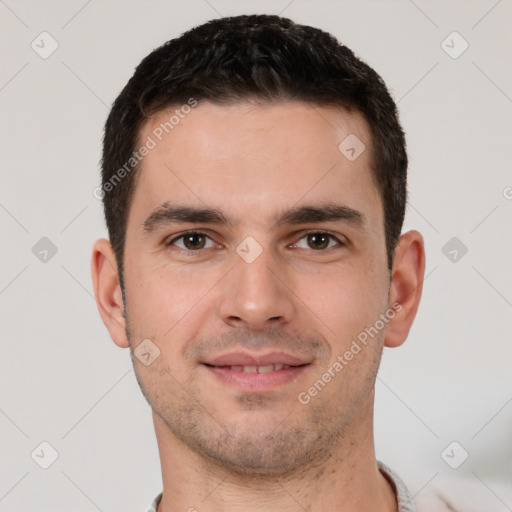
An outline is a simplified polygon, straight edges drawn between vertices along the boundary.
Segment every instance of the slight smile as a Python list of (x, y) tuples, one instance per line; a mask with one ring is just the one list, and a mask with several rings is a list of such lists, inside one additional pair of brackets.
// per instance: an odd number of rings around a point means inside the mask
[(245, 392), (258, 392), (271, 391), (297, 378), (312, 363), (286, 353), (251, 354), (246, 352), (235, 352), (218, 356), (202, 364), (206, 369), (224, 382), (234, 386)]

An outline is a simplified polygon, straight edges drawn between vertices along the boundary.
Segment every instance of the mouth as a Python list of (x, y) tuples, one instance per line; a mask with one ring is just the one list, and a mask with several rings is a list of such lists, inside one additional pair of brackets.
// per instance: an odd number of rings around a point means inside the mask
[(275, 371), (286, 370), (293, 367), (292, 365), (282, 364), (278, 364), (262, 365), (258, 366), (254, 365), (230, 365), (220, 366), (210, 365), (206, 364), (212, 368), (221, 368), (232, 371), (236, 372), (253, 373), (263, 374), (264, 373), (269, 373)]
[(294, 381), (312, 363), (286, 353), (253, 354), (244, 353), (232, 353), (219, 356), (202, 364), (207, 370), (222, 382), (245, 392), (257, 392), (270, 391)]

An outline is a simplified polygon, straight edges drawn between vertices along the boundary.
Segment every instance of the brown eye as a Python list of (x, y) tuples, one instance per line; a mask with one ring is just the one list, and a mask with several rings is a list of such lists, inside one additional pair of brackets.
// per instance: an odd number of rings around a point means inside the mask
[(343, 247), (346, 243), (340, 241), (337, 237), (327, 232), (311, 232), (306, 234), (295, 244), (294, 244), (296, 248), (304, 249), (308, 249), (316, 251), (321, 251), (332, 248), (337, 247)]
[(206, 241), (205, 237), (203, 235), (196, 233), (191, 234), (183, 236), (183, 243), (186, 248), (190, 250), (195, 250), (204, 248)]
[(309, 247), (316, 250), (321, 250), (327, 248), (331, 239), (330, 235), (323, 233), (312, 233), (307, 235), (307, 242)]
[(180, 249), (190, 251), (197, 251), (210, 248), (214, 246), (213, 242), (206, 234), (199, 232), (189, 232), (183, 234), (171, 241), (165, 244), (169, 246), (174, 246)]

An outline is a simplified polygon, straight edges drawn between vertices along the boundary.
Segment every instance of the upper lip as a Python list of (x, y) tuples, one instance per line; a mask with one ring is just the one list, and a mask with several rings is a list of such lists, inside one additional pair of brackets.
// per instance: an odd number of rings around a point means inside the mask
[(253, 366), (280, 365), (298, 366), (308, 364), (308, 362), (298, 357), (282, 352), (274, 352), (263, 354), (252, 354), (245, 352), (233, 352), (220, 355), (206, 361), (204, 363), (213, 366)]

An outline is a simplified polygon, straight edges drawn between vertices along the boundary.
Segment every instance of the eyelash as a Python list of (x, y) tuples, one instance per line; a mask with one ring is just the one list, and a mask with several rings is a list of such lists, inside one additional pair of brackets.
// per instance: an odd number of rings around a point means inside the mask
[[(174, 245), (178, 241), (189, 235), (193, 235), (197, 234), (205, 237), (212, 241), (213, 241), (209, 235), (202, 231), (195, 230), (191, 230), (183, 233), (175, 237), (171, 240), (164, 243), (165, 246), (170, 247)], [(343, 242), (335, 235), (327, 231), (309, 231), (304, 233), (299, 239), (300, 241), (309, 235), (327, 235), (332, 240), (337, 242), (336, 246), (343, 247), (347, 245), (347, 243)], [(197, 249), (199, 250), (183, 249), (178, 247), (179, 250), (191, 253), (199, 253), (209, 248)], [(321, 249), (317, 250), (309, 249), (316, 252), (324, 252), (329, 249), (331, 249), (334, 247), (329, 247), (326, 249)]]

